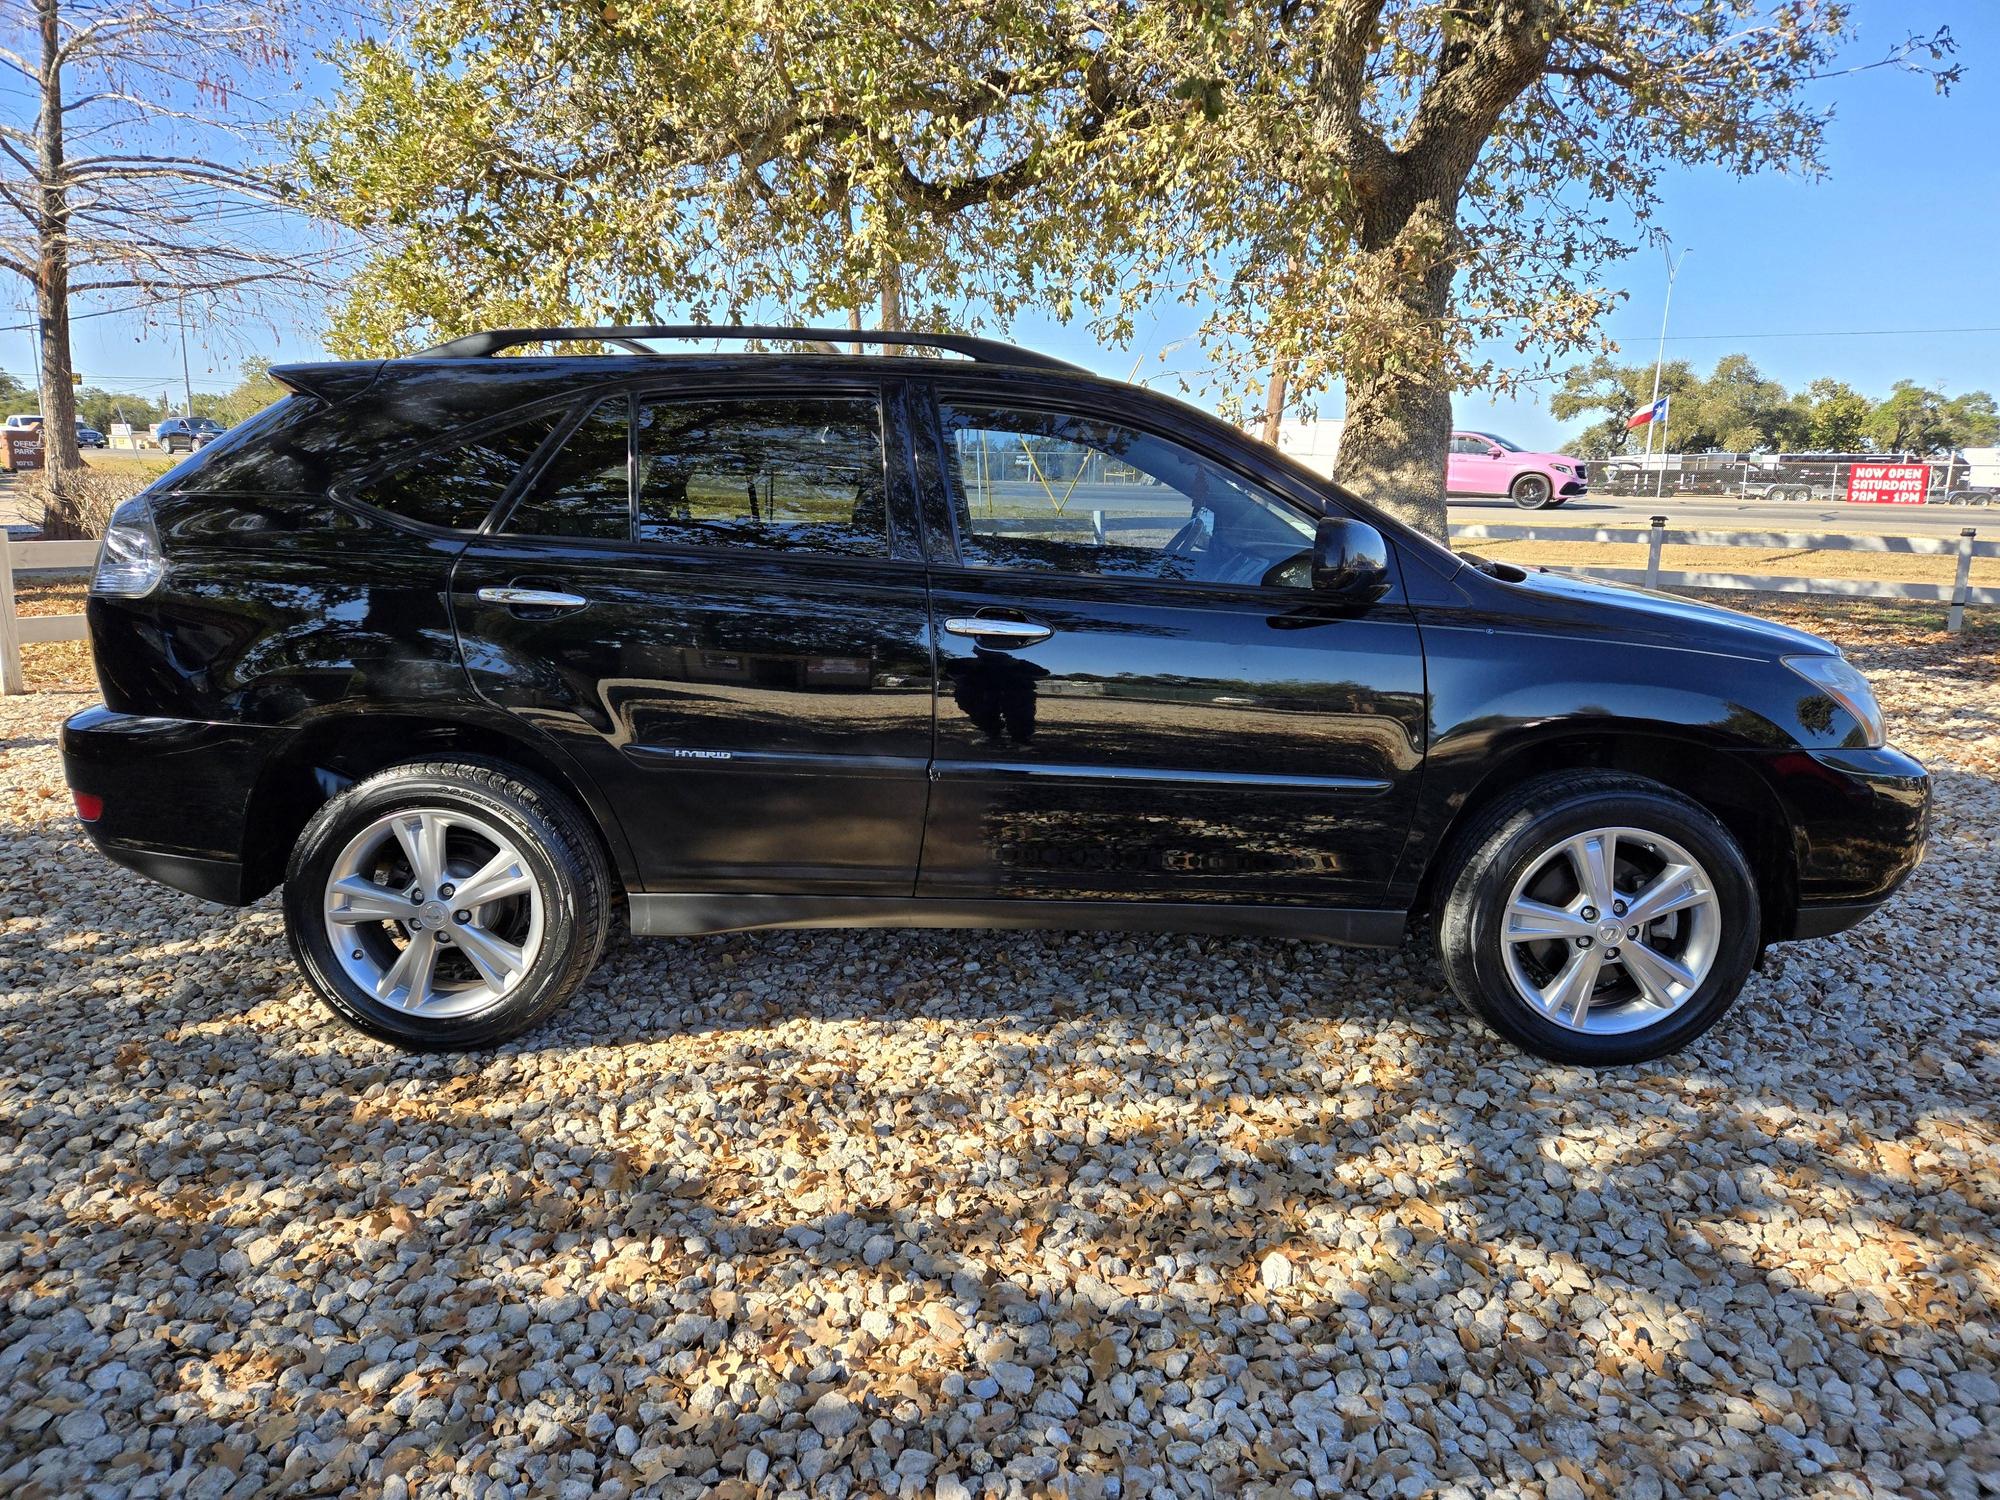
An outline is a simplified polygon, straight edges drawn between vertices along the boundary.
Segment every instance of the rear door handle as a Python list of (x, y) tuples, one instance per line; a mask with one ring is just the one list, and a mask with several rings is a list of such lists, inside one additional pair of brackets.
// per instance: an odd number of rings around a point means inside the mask
[(567, 592), (517, 587), (485, 587), (478, 590), (478, 598), (484, 602), (505, 605), (511, 608), (531, 608), (566, 612), (583, 608), (590, 602), (585, 597)]
[(956, 617), (945, 619), (944, 628), (949, 633), (977, 639), (989, 639), (1017, 645), (1034, 643), (1048, 638), (1054, 633), (1050, 627), (1029, 621), (981, 617)]

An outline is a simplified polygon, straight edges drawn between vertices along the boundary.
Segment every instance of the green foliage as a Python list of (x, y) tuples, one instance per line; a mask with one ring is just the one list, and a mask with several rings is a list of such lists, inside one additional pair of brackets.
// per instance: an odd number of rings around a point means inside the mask
[(840, 0), (812, 7), (677, 0), (643, 8), (561, 3), (528, 7), (446, 0), (413, 9), (390, 39), (346, 44), (334, 55), (344, 82), (328, 108), (300, 124), (300, 161), (307, 194), (331, 217), (381, 238), (383, 248), (356, 280), (329, 340), (343, 354), (395, 353), (480, 324), (646, 321), (683, 307), (697, 320), (744, 321), (756, 313), (844, 323), (849, 310), (880, 306), (884, 327), (962, 324), (1036, 304), (1062, 310), (1114, 294), (1116, 227), (1130, 217), (1101, 196), (1115, 183), (1089, 170), (1109, 133), (1129, 131), (1137, 116), (1103, 71), (1107, 39), (1062, 6), (924, 0), (891, 8)]
[[(878, 306), (882, 326), (974, 325), (1036, 307), (1125, 343), (1176, 298), (1203, 309), (1210, 384), (1234, 406), (1277, 370), (1295, 408), (1346, 382), (1343, 477), (1442, 534), (1444, 453), (1454, 387), (1510, 388), (1524, 373), (1602, 345), (1597, 320), (1617, 299), (1602, 273), (1631, 247), (1625, 223), (1650, 216), (1669, 167), (1818, 170), (1826, 112), (1811, 85), (1837, 68), (1853, 35), (1846, 6), (1767, 0), (1342, 0), (1089, 6), (1078, 0), (832, 0), (789, 8), (761, 0), (665, 0), (653, 6), (439, 0), (405, 10), (388, 35), (339, 48), (340, 88), (296, 130), (302, 192), (315, 208), (381, 246), (352, 284), (329, 341), (344, 354), (390, 354), (477, 325), (693, 318), (823, 320)], [(1895, 46), (1885, 60), (1951, 82), (1948, 33)], [(1763, 419), (1755, 390), (1716, 418), (1732, 436)], [(1505, 334), (1520, 360), (1488, 360), (1481, 346)]]
[(39, 411), (39, 397), (32, 387), (4, 370), (0, 370), (0, 407), (5, 407), (5, 413)]
[(194, 396), (194, 414), (212, 417), (226, 426), (232, 426), (249, 418), (285, 394), (283, 388), (270, 378), (271, 360), (260, 356), (247, 358), (241, 365), (239, 382), (231, 391), (219, 394), (196, 392)]
[[(2000, 425), (1993, 398), (1983, 391), (1952, 398), (1901, 380), (1879, 405), (1840, 381), (1820, 378), (1795, 397), (1761, 374), (1747, 354), (1724, 355), (1707, 378), (1697, 377), (1684, 360), (1664, 365), (1660, 389), (1672, 397), (1665, 436), (1670, 449), (1681, 452), (1864, 451), (1936, 453), (1991, 442)], [(1602, 458), (1644, 449), (1646, 434), (1627, 430), (1627, 419), (1649, 402), (1653, 372), (1651, 365), (1618, 366), (1603, 357), (1568, 371), (1549, 406), (1560, 421), (1598, 410), (1608, 414), (1570, 440), (1578, 454)]]
[(1884, 452), (1934, 453), (1968, 445), (1978, 446), (1992, 443), (2000, 427), (1993, 398), (1983, 390), (1948, 399), (1942, 392), (1904, 379), (1893, 386), (1890, 395), (1869, 413), (1863, 428), (1872, 445)]
[(112, 391), (96, 387), (83, 387), (77, 394), (76, 406), (78, 418), (86, 425), (109, 435), (114, 423), (129, 422), (141, 433), (167, 413), (166, 403), (157, 396), (127, 392)]
[(1850, 452), (1860, 450), (1865, 434), (1865, 425), (1873, 404), (1867, 398), (1843, 382), (1823, 377), (1809, 384), (1802, 399), (1809, 426), (1808, 447), (1821, 452)]

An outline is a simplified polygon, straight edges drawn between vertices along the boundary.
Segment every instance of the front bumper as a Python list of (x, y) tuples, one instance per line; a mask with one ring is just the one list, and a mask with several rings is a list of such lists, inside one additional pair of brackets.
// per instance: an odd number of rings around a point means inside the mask
[(1928, 831), (1931, 790), (1928, 774), (1917, 761), (1897, 750), (1887, 748), (1871, 750), (1799, 750), (1759, 755), (1767, 779), (1777, 795), (1792, 842), (1797, 880), (1797, 908), (1790, 931), (1777, 936), (1800, 939), (1829, 935), (1859, 923), (1896, 892), (1922, 860)]
[(1557, 494), (1565, 499), (1586, 496), (1590, 490), (1586, 478), (1578, 477), (1558, 485)]
[(289, 740), (291, 730), (121, 714), (98, 705), (71, 717), (62, 728), (62, 747), (66, 779), (73, 792), (92, 794), (103, 801), (101, 816), (83, 826), (97, 847), (111, 859), (162, 883), (210, 901), (237, 906), (258, 898), (269, 885), (269, 872), (253, 869), (247, 856), (255, 835), (250, 816), (255, 791), (268, 765)]

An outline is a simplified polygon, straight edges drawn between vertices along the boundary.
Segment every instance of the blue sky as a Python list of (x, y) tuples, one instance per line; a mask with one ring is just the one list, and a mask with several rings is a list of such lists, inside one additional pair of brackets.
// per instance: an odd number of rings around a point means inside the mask
[[(1661, 222), (1689, 254), (1676, 289), (1668, 354), (1705, 368), (1723, 354), (1743, 350), (1790, 388), (1827, 374), (1879, 395), (1898, 377), (2000, 392), (2000, 332), (1842, 336), (1853, 331), (2000, 328), (1994, 269), (2000, 259), (2000, 9), (1986, 0), (1860, 0), (1857, 61), (1880, 52), (1912, 25), (1950, 23), (1967, 75), (1948, 97), (1937, 97), (1924, 79), (1879, 69), (1824, 86), (1838, 110), (1827, 148), (1829, 175), (1818, 181), (1771, 175), (1741, 181), (1719, 171), (1676, 172), (1667, 182)], [(121, 318), (91, 318), (76, 323), (76, 356), (89, 384), (132, 389), (179, 389), (180, 338)], [(1122, 379), (1142, 356), (1150, 373), (1200, 364), (1194, 345), (1172, 351), (1164, 365), (1153, 355), (1194, 328), (1193, 313), (1172, 307), (1127, 350), (1105, 350), (1082, 330), (1028, 317), (1014, 327), (1013, 337)], [(319, 353), (317, 326), (299, 325), (190, 334), (189, 362), (196, 387), (226, 388), (244, 352), (306, 359)], [(1631, 294), (1605, 325), (1630, 362), (1651, 362), (1666, 278), (1659, 252), (1648, 249), (1609, 269), (1610, 284)], [(1534, 397), (1497, 403), (1469, 393), (1457, 403), (1460, 425), (1496, 430), (1529, 445), (1553, 444), (1580, 424), (1557, 424)], [(32, 368), (26, 334), (0, 332), (0, 368), (25, 378)], [(1321, 403), (1329, 416), (1341, 408), (1337, 390)]]

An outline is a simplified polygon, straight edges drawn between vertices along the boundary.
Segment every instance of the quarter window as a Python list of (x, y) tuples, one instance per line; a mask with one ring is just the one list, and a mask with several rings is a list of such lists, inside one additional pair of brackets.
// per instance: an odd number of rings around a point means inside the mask
[(631, 538), (630, 468), (628, 451), (630, 399), (622, 395), (597, 404), (542, 468), (504, 525), (506, 533), (622, 541)]
[(552, 434), (565, 412), (557, 408), (425, 452), (410, 461), (357, 488), (356, 499), (405, 518), (440, 527), (469, 530), (477, 528), (499, 502), (523, 466)]
[(1184, 446), (1134, 427), (1076, 414), (951, 405), (943, 413), (961, 559), (973, 567), (1291, 587), (1309, 575), (1310, 569), (1280, 569), (1312, 546), (1313, 524), (1301, 513)]
[(768, 399), (718, 401), (646, 401), (637, 414), (638, 538), (671, 545), (871, 556), (887, 555), (888, 545), (881, 418), (877, 402), (866, 398)]

